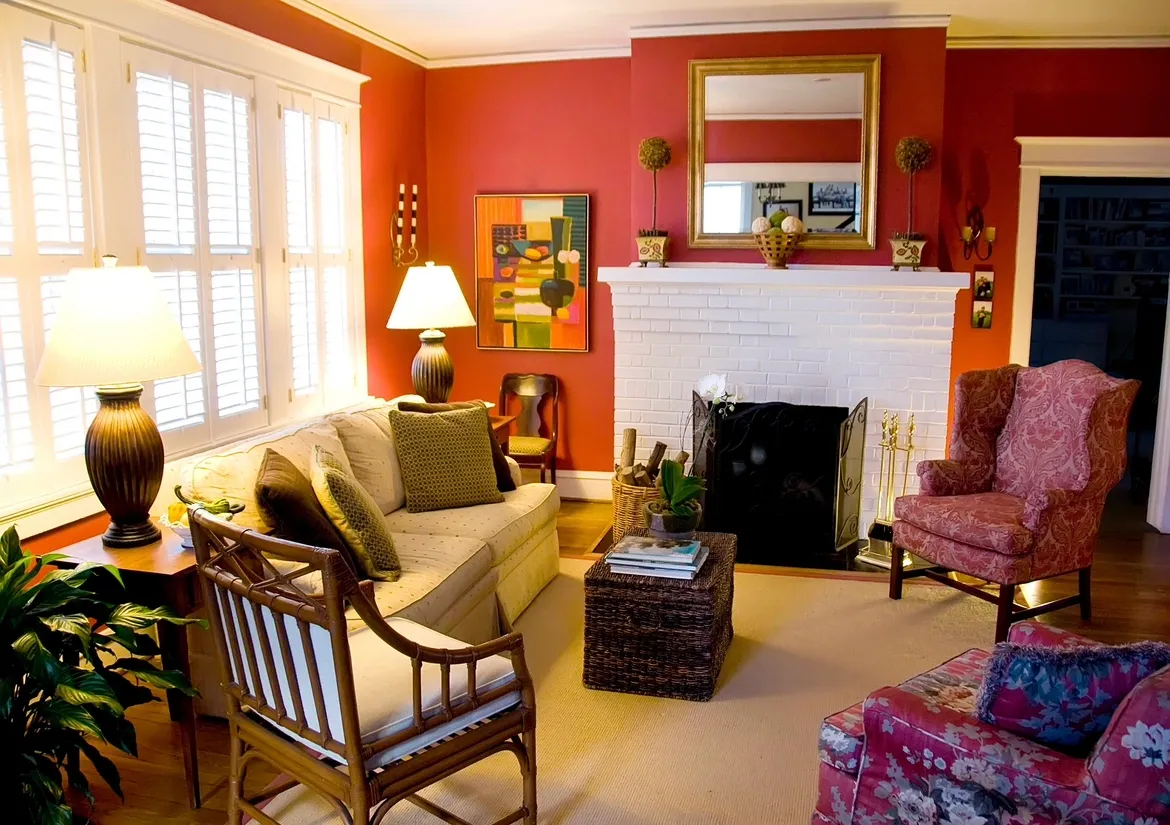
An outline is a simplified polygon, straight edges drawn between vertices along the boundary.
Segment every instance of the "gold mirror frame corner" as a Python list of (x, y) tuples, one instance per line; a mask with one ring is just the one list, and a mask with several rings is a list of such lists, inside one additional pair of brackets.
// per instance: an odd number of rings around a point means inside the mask
[(756, 248), (755, 240), (750, 233), (720, 234), (701, 232), (701, 222), (705, 161), (705, 78), (715, 75), (830, 73), (858, 72), (864, 74), (864, 109), (862, 121), (862, 187), (861, 232), (801, 240), (800, 249), (874, 250), (876, 246), (877, 177), (880, 110), (880, 54), (841, 56), (808, 56), (703, 60), (691, 60), (689, 65), (688, 116), (688, 216), (689, 246), (693, 248)]

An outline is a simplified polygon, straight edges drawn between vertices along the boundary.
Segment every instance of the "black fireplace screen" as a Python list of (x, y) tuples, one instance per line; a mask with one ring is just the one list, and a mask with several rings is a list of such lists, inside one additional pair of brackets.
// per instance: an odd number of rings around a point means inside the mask
[(695, 471), (706, 477), (705, 529), (737, 534), (739, 540), (739, 562), (799, 566), (817, 566), (828, 563), (858, 541), (867, 399), (853, 408), (771, 403), (736, 403), (734, 410), (714, 408), (696, 396), (693, 410)]

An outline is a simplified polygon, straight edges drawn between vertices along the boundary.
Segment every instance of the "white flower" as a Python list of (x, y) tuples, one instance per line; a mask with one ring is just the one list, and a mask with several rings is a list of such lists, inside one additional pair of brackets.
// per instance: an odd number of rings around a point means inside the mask
[(726, 393), (726, 385), (727, 379), (726, 375), (708, 374), (699, 380), (697, 389), (700, 396), (709, 400), (723, 400)]
[(1121, 739), (1121, 744), (1129, 750), (1130, 758), (1141, 762), (1143, 767), (1163, 769), (1170, 763), (1170, 731), (1157, 724), (1149, 726), (1139, 721), (1136, 725), (1127, 728), (1127, 734)]
[(821, 741), (831, 750), (840, 752), (852, 750), (856, 745), (858, 741), (844, 732), (834, 728), (826, 726), (822, 728), (820, 735)]
[(1139, 817), (1134, 821), (1134, 825), (1159, 825), (1158, 821), (1152, 817), (1148, 818), (1144, 817)]
[(946, 819), (942, 821), (948, 825), (985, 825), (988, 820), (979, 814), (972, 805), (965, 803), (960, 803), (952, 806), (947, 812)]
[(899, 820), (906, 825), (935, 825), (939, 822), (937, 806), (933, 799), (912, 788), (904, 788), (897, 794), (895, 802), (897, 808)]
[(994, 766), (982, 760), (970, 758), (959, 758), (952, 764), (952, 771), (955, 777), (961, 781), (973, 782), (988, 790), (996, 790), (999, 784), (999, 778), (996, 774)]

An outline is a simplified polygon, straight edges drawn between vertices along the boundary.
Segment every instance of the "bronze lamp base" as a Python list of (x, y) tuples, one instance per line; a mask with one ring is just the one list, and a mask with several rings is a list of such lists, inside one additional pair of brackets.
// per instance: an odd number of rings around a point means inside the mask
[(420, 395), (429, 403), (447, 403), (454, 379), (454, 367), (452, 359), (444, 347), (445, 333), (436, 329), (427, 329), (418, 336), (422, 344), (412, 363), (412, 379), (416, 394)]
[(86, 467), (95, 493), (112, 520), (101, 540), (107, 547), (128, 548), (149, 545), (161, 539), (161, 530), (150, 520), (150, 509), (158, 494), (163, 474), (164, 452), (161, 436), (154, 421), (141, 407), (139, 401), (143, 388), (140, 383), (97, 387), (100, 407), (86, 435), (85, 444)]

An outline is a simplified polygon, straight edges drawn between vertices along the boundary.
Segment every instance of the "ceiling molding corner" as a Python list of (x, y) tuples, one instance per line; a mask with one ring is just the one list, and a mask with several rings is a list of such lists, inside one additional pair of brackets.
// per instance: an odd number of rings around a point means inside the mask
[(815, 18), (784, 20), (730, 22), (726, 23), (706, 23), (632, 27), (628, 31), (630, 38), (635, 39), (729, 34), (833, 30), (924, 28), (947, 28), (951, 18), (947, 15), (892, 15), (888, 16), (837, 18)]
[(1170, 34), (1165, 35), (1119, 36), (1104, 35), (1090, 36), (948, 36), (947, 41), (947, 49), (1097, 49), (1120, 48), (1170, 48)]
[(334, 27), (424, 68), (429, 68), (427, 58), (403, 45), (389, 39), (351, 20), (324, 8), (311, 0), (281, 0), (286, 4), (327, 23)]
[(425, 66), (429, 69), (440, 69), (492, 65), (614, 58), (627, 58), (631, 56), (631, 46), (627, 46), (574, 49), (554, 51), (489, 54), (448, 58), (428, 59)]

